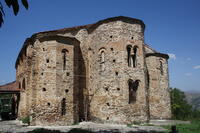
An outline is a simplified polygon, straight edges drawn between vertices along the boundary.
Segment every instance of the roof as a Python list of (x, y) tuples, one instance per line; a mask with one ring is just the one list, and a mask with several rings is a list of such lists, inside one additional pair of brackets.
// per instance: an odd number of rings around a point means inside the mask
[(4, 85), (1, 85), (0, 88), (0, 93), (5, 92), (19, 92), (20, 90), (18, 87), (18, 85), (16, 81), (15, 81), (8, 83)]
[(79, 26), (72, 27), (66, 28), (55, 30), (40, 32), (33, 35), (33, 36), (38, 37), (41, 35), (49, 34), (54, 33), (54, 34), (57, 33), (55, 34), (60, 33), (60, 34), (62, 33), (71, 32), (72, 34), (76, 34), (79, 30), (84, 29), (86, 29), (87, 30), (89, 34), (93, 32), (98, 26), (102, 24), (111, 22), (116, 21), (120, 21), (118, 20), (125, 22), (135, 24), (140, 24), (142, 27), (144, 32), (145, 26), (145, 25), (143, 21), (138, 19), (122, 16), (116, 16), (118, 17), (113, 17), (101, 20), (93, 24), (91, 24)]
[(167, 54), (159, 53), (148, 53), (147, 52), (146, 57), (152, 56), (161, 57), (167, 59), (169, 59), (169, 56)]
[(21, 55), (25, 52), (26, 55), (25, 49), (26, 51), (27, 46), (34, 43), (35, 39), (38, 39), (47, 36), (52, 36), (56, 34), (68, 33), (69, 32), (74, 35), (80, 30), (82, 29), (86, 29), (87, 30), (89, 34), (93, 32), (98, 26), (102, 24), (111, 22), (116, 21), (120, 21), (118, 20), (125, 22), (135, 24), (140, 24), (142, 27), (144, 33), (145, 27), (145, 25), (142, 20), (137, 19), (123, 16), (116, 16), (118, 17), (113, 17), (102, 20), (99, 21), (93, 24), (91, 24), (79, 26), (72, 27), (66, 28), (55, 30), (41, 32), (33, 34), (31, 37), (26, 39), (22, 47), (20, 52), (19, 53), (15, 64), (15, 68), (16, 68), (19, 61)]

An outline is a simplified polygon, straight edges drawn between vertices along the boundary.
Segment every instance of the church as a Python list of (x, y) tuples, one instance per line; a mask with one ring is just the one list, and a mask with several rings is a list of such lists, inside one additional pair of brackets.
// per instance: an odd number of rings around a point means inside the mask
[(171, 119), (168, 66), (168, 55), (158, 52), (145, 43), (144, 35), (145, 25), (142, 20), (121, 16), (101, 20), (92, 24), (36, 33), (26, 39), (18, 56), (15, 64), (16, 72), (16, 82), (20, 91), (20, 98), (18, 110), (18, 118), (30, 117), (30, 125), (71, 125), (78, 122), (85, 121), (91, 121), (105, 123), (113, 123), (126, 124), (134, 122), (147, 122), (152, 119)]

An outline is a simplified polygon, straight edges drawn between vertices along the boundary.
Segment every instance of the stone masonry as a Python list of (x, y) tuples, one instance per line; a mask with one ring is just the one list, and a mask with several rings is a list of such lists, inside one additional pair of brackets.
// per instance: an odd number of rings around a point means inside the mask
[(19, 112), (18, 117), (23, 118), (29, 116), (31, 120), (31, 125), (70, 125), (82, 121), (91, 121), (111, 123), (119, 123), (126, 124), (136, 121), (147, 122), (151, 119), (169, 119), (171, 116), (169, 89), (168, 66), (168, 55), (157, 52), (144, 43), (144, 35), (145, 25), (141, 20), (120, 16), (99, 21), (94, 24), (87, 25), (51, 31), (36, 33), (26, 40), (20, 52), (16, 61), (16, 80), (21, 91), (20, 95)]

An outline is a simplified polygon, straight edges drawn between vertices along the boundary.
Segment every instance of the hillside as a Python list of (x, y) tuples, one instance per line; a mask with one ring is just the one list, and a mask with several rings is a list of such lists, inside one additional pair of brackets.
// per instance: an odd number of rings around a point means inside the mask
[(200, 109), (200, 92), (185, 92), (187, 102), (193, 106), (193, 108), (198, 109)]

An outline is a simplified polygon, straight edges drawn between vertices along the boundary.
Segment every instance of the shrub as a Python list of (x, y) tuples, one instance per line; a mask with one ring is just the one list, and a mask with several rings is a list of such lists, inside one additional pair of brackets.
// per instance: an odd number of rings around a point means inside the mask
[(30, 126), (30, 118), (31, 117), (27, 116), (21, 119), (23, 123), (29, 124)]

